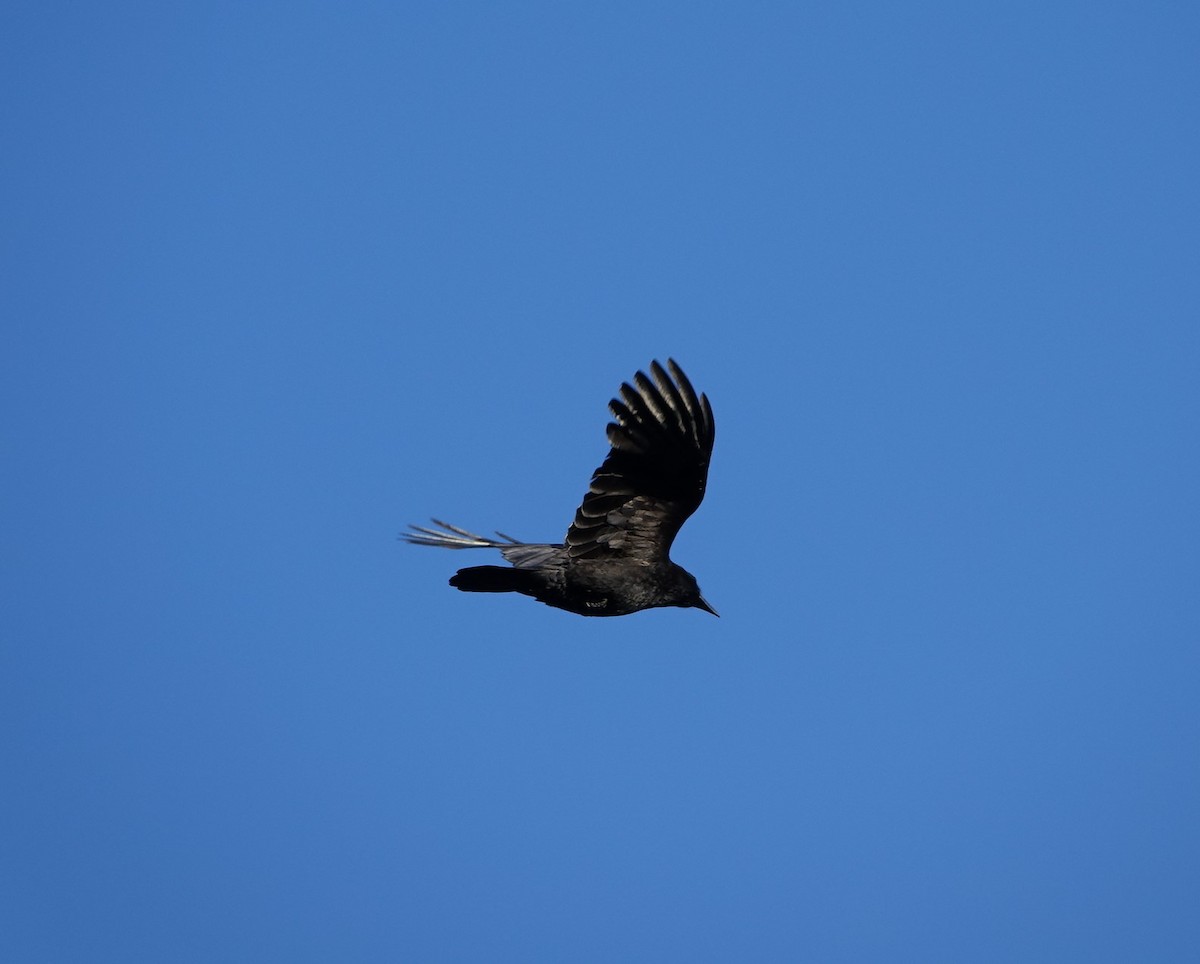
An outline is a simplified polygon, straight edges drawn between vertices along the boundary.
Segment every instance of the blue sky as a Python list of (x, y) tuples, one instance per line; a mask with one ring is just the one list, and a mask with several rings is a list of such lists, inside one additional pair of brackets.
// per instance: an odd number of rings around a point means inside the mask
[[(3, 447), (0, 647), (0, 957), (14, 961), (1185, 961), (1200, 953), (1200, 511), (1198, 13), (1183, 3), (862, 4), (14, 4), (0, 42)], [(674, 547), (723, 618), (676, 609), (589, 621), (513, 596), (461, 595), (445, 584), (457, 565), (494, 560), (398, 544), (398, 531), (431, 515), (532, 540), (560, 540), (604, 447), (605, 402), (640, 367), (671, 354), (713, 402), (718, 434), (707, 499)]]

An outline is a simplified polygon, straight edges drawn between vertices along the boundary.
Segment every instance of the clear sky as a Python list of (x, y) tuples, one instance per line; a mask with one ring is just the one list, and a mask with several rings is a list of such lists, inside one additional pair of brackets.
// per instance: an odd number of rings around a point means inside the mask
[[(0, 958), (6, 961), (1109, 962), (1200, 960), (1200, 14), (1191, 3), (10, 3), (0, 37), (1, 440), (0, 765)], [(457, 566), (499, 560), (397, 543), (403, 525), (429, 518), (557, 542), (605, 449), (606, 400), (639, 368), (673, 355), (714, 404), (718, 433), (707, 498), (674, 547), (723, 618), (688, 609), (585, 620), (518, 597), (458, 594), (445, 583)]]

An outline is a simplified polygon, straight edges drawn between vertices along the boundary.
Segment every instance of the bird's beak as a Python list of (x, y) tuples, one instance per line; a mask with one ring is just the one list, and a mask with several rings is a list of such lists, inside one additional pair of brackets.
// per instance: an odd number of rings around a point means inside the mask
[(719, 613), (708, 604), (701, 595), (698, 602), (694, 604), (694, 608), (700, 608), (719, 618)]

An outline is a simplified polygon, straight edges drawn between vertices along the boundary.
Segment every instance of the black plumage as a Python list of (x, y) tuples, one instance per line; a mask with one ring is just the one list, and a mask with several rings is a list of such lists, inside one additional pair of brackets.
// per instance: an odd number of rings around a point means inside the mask
[(611, 450), (594, 476), (562, 544), (524, 543), (498, 532), (496, 539), (480, 536), (435, 519), (433, 528), (413, 525), (403, 537), (410, 543), (448, 548), (496, 548), (511, 566), (482, 566), (460, 569), (449, 584), (466, 592), (519, 592), (554, 607), (589, 616), (617, 616), (659, 606), (696, 607), (717, 615), (701, 595), (695, 577), (669, 559), (669, 549), (680, 528), (703, 500), (715, 433), (712, 411), (706, 395), (698, 395), (679, 366), (669, 359), (666, 369), (655, 360), (648, 376), (640, 370), (608, 405), (615, 419), (606, 427)]

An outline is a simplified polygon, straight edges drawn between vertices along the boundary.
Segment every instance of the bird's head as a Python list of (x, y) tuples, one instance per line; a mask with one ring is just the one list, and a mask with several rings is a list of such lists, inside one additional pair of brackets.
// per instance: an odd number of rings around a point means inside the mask
[(685, 608), (698, 608), (719, 617), (719, 613), (709, 605), (702, 595), (695, 577), (690, 573), (680, 567), (674, 566), (674, 573), (675, 579), (670, 594), (670, 600), (665, 604)]

